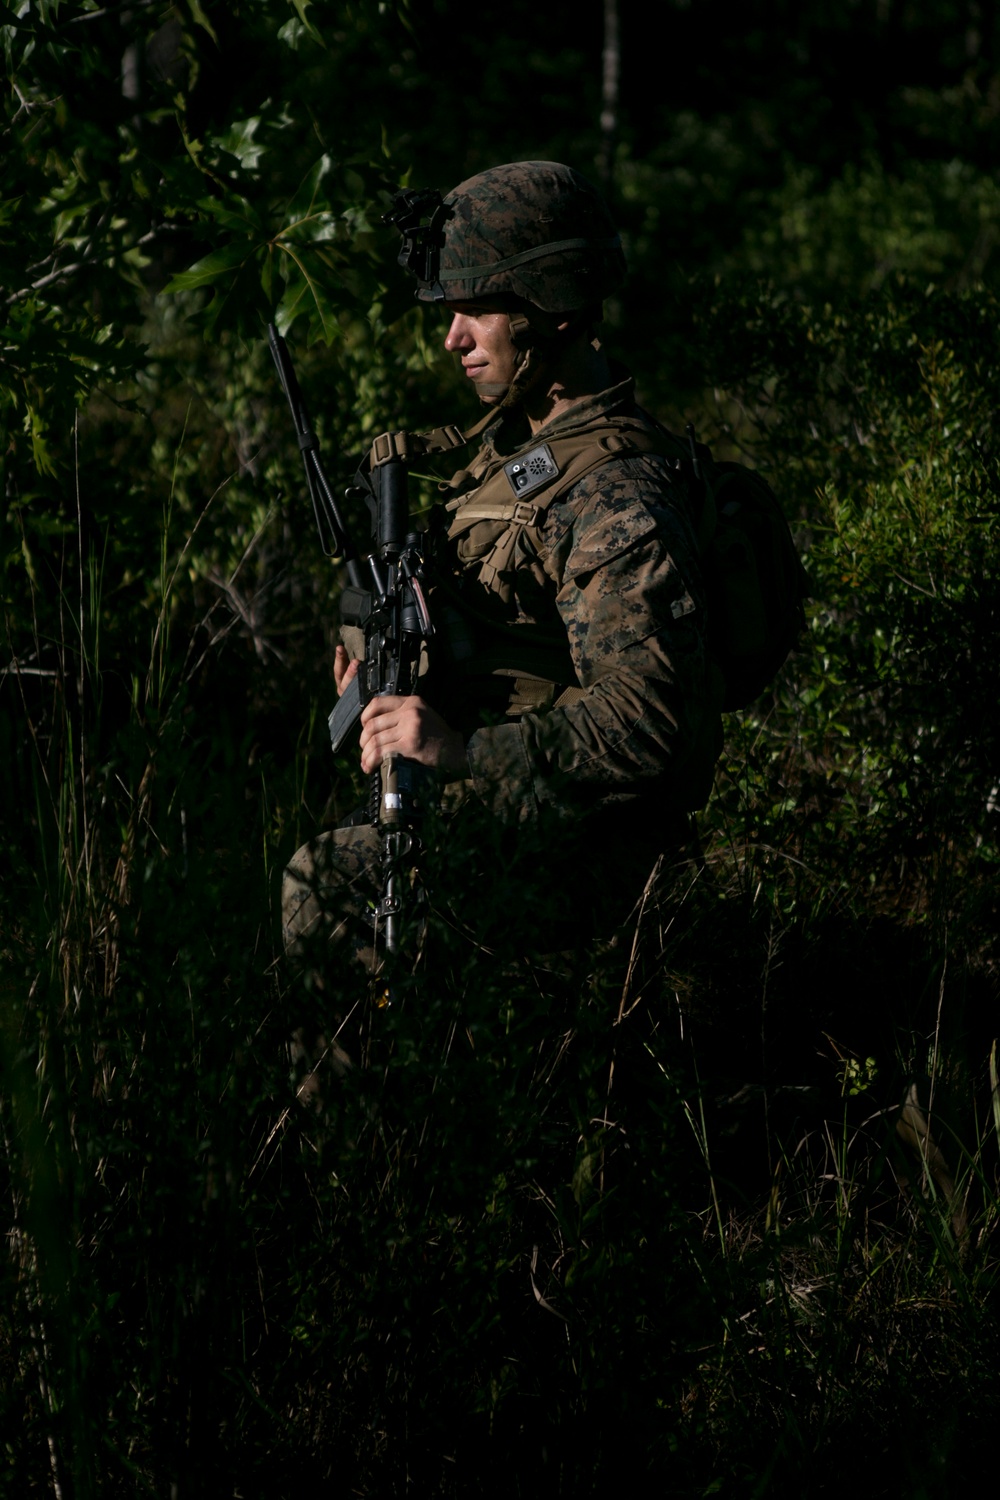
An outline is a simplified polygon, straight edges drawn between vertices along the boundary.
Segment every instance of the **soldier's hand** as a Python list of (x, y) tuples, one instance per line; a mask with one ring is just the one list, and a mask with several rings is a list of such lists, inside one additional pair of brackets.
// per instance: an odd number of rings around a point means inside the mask
[(342, 644), (338, 644), (335, 651), (334, 668), (335, 682), (338, 696), (342, 696), (351, 681), (357, 674), (360, 663), (357, 659), (350, 659), (347, 650)]
[(417, 696), (381, 696), (371, 700), (364, 709), (361, 720), (362, 730), (360, 742), (362, 770), (367, 774), (375, 770), (386, 754), (395, 753), (442, 772), (451, 779), (465, 778), (471, 774), (463, 738), (460, 733), (448, 726), (438, 713)]

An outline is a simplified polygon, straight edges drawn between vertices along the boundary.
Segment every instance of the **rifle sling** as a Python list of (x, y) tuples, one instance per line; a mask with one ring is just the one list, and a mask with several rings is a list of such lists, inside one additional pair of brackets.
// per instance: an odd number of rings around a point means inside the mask
[(387, 462), (394, 461), (407, 462), (433, 454), (453, 451), (464, 446), (479, 436), (495, 418), (495, 413), (491, 411), (473, 427), (464, 433), (456, 426), (448, 424), (423, 433), (412, 433), (404, 431), (386, 432), (375, 438), (370, 453), (370, 465), (372, 469)]

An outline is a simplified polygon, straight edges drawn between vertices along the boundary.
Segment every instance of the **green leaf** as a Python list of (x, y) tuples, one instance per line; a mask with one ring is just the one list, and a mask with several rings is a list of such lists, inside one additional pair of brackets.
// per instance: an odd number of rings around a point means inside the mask
[(298, 280), (295, 285), (287, 288), (278, 306), (275, 317), (275, 323), (283, 337), (299, 316), (309, 311), (310, 299), (310, 288), (305, 280)]
[(261, 286), (267, 304), (272, 307), (281, 300), (285, 285), (280, 262), (276, 263), (276, 257), (270, 251), (263, 256), (261, 272)]
[(247, 258), (239, 268), (235, 277), (217, 287), (215, 295), (198, 319), (209, 337), (215, 336), (225, 329), (232, 329), (254, 337), (259, 336), (261, 324), (269, 318), (272, 310), (263, 297), (260, 274), (254, 262), (261, 257), (262, 251), (253, 257)]
[(299, 272), (298, 278), (288, 277), (289, 287), (281, 303), (280, 312), (288, 327), (300, 314), (307, 313), (314, 336), (320, 336), (329, 345), (339, 332), (336, 309), (329, 296), (328, 289), (332, 276), (330, 266), (314, 254), (301, 248), (288, 256)]
[[(246, 199), (234, 196), (225, 202), (214, 198), (204, 198), (199, 200), (197, 206), (200, 211), (225, 229), (235, 232), (251, 233), (261, 239), (267, 238), (264, 225), (259, 213)], [(238, 208), (231, 205), (238, 202)]]
[(311, 38), (321, 46), (325, 47), (325, 43), (320, 33), (316, 27), (309, 19), (306, 13), (311, 7), (312, 0), (290, 0), (296, 11), (302, 25)]
[(55, 474), (58, 469), (47, 440), (47, 425), (36, 406), (32, 405), (27, 409), (26, 424), (30, 431), (34, 464), (39, 473)]
[(188, 5), (193, 21), (204, 29), (216, 44), (218, 47), (218, 37), (199, 0), (188, 0)]
[(261, 116), (255, 116), (234, 123), (224, 135), (218, 138), (217, 143), (222, 150), (238, 159), (245, 170), (255, 171), (266, 148), (254, 139), (261, 122)]
[[(334, 164), (332, 159), (327, 153), (317, 160), (303, 179), (288, 202), (285, 211), (286, 220), (291, 224), (299, 222), (316, 212), (322, 182), (331, 172)], [(320, 212), (333, 212), (328, 197), (323, 200)]]
[(277, 33), (279, 40), (283, 41), (291, 50), (296, 51), (303, 36), (307, 34), (306, 28), (298, 18), (292, 18), (281, 27)]
[(164, 290), (169, 293), (192, 289), (219, 281), (232, 271), (241, 267), (254, 252), (252, 248), (243, 243), (229, 245), (212, 252), (187, 270), (174, 276)]

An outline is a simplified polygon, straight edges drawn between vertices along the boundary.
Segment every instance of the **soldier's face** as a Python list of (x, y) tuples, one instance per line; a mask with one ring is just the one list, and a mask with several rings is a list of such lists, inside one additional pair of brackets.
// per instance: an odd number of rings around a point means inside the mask
[(500, 400), (514, 379), (520, 360), (511, 338), (509, 314), (485, 302), (447, 304), (450, 325), (443, 345), (447, 351), (459, 354), (466, 378), (472, 382), (480, 399), (491, 404)]

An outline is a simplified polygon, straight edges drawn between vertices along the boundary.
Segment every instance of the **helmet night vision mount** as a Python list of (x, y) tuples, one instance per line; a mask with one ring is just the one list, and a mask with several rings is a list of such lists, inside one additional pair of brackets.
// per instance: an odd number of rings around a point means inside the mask
[(417, 278), (424, 300), (443, 301), (445, 294), (439, 280), (440, 251), (444, 242), (442, 227), (454, 210), (444, 203), (438, 189), (399, 189), (393, 196), (393, 207), (383, 218), (383, 223), (396, 227), (404, 238), (397, 262)]

